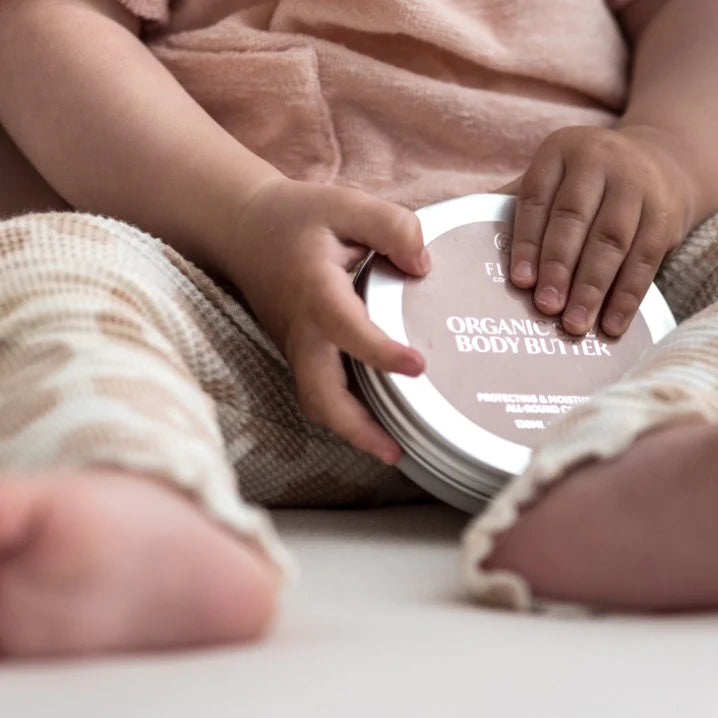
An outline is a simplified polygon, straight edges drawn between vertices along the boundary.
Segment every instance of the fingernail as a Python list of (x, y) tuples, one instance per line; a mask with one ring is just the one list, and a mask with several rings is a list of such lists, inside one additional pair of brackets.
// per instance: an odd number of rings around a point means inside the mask
[(533, 278), (533, 270), (532, 266), (529, 262), (524, 260), (519, 262), (514, 269), (512, 274), (515, 280), (525, 281), (529, 280)]
[(428, 251), (425, 247), (420, 254), (419, 261), (419, 265), (422, 272), (427, 273), (431, 270), (431, 259)]
[(394, 447), (382, 446), (375, 447), (373, 451), (374, 455), (387, 465), (395, 465), (401, 456), (401, 452)]
[(625, 318), (623, 314), (617, 312), (613, 312), (604, 319), (603, 323), (604, 329), (613, 334), (617, 334), (621, 332), (623, 327)]
[(569, 309), (563, 317), (563, 321), (577, 327), (584, 327), (588, 322), (588, 313), (585, 307), (578, 305)]
[(414, 376), (421, 374), (425, 368), (421, 357), (414, 355), (409, 355), (402, 360), (402, 373), (408, 374)]
[(559, 303), (559, 295), (557, 290), (553, 287), (549, 286), (545, 286), (538, 291), (535, 297), (537, 303), (549, 306), (555, 305)]

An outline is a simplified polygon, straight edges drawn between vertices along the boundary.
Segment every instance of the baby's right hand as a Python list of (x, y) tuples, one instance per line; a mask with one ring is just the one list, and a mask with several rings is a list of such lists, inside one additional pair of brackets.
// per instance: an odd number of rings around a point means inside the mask
[(341, 360), (342, 351), (379, 370), (417, 376), (423, 371), (424, 360), (416, 350), (389, 339), (368, 317), (364, 303), (355, 292), (348, 272), (371, 248), (386, 256), (402, 271), (422, 277), (431, 267), (418, 220), (411, 211), (355, 190), (294, 181), (281, 177), (262, 186), (243, 209), (239, 224), (240, 236), (233, 246), (228, 273), (242, 291), (259, 320), (286, 357), (293, 373), (300, 407), (310, 421), (333, 430), (357, 448), (371, 453), (386, 463), (395, 463), (402, 453), (398, 444), (380, 427), (347, 388), (347, 380)]

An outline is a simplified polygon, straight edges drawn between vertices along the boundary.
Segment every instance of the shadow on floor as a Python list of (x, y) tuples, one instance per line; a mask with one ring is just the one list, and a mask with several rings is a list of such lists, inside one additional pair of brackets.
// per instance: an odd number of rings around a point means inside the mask
[(422, 543), (431, 542), (443, 543), (457, 542), (461, 532), (471, 518), (468, 514), (439, 503), (362, 509), (302, 510), (275, 510), (271, 512), (281, 534), (298, 536), (372, 538), (385, 538), (397, 542), (415, 542), (418, 538)]

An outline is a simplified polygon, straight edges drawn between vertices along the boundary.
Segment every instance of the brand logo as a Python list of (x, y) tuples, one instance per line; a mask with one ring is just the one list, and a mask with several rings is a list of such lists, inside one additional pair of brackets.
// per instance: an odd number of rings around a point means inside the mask
[(512, 238), (512, 234), (505, 232), (500, 232), (495, 235), (494, 240), (494, 244), (497, 250), (504, 254), (509, 254), (511, 246)]

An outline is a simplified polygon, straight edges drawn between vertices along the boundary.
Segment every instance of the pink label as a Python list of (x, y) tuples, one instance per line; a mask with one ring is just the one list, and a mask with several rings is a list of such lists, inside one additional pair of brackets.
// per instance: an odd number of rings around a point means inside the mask
[(581, 337), (569, 336), (560, 325), (560, 318), (541, 314), (534, 306), (531, 292), (515, 288), (507, 279), (512, 225), (502, 222), (478, 222), (451, 230), (432, 241), (429, 247), (434, 269), (425, 280), (407, 279), (403, 294), (404, 323), (410, 344), (420, 350), (427, 361), (426, 376), (451, 404), (474, 423), (499, 436), (532, 448), (543, 429), (555, 418), (587, 400), (590, 395), (622, 375), (652, 343), (649, 329), (639, 313), (621, 340), (611, 339), (598, 330)]

